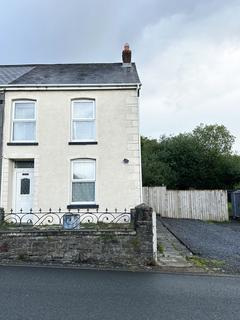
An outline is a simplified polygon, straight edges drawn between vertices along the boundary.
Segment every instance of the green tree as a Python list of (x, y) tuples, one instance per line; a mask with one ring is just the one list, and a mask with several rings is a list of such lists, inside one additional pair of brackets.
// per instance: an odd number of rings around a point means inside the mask
[(175, 174), (170, 167), (165, 159), (166, 155), (163, 153), (165, 152), (159, 153), (159, 142), (155, 139), (150, 139), (142, 137), (141, 141), (142, 157), (143, 184), (149, 186), (164, 185), (173, 181), (175, 182)]
[(204, 189), (233, 188), (240, 183), (240, 157), (232, 153), (232, 147), (235, 139), (228, 130), (224, 126), (212, 125), (200, 125), (190, 133), (186, 133), (168, 137), (162, 136), (159, 140), (142, 137), (142, 157), (143, 179), (143, 185), (154, 186), (165, 185), (169, 188), (176, 189), (190, 189), (188, 188)]
[(231, 154), (233, 145), (234, 141), (235, 143), (235, 138), (230, 132), (224, 125), (218, 125), (216, 124), (212, 125), (208, 125), (200, 124), (200, 125), (196, 127), (193, 131), (193, 135), (199, 142), (199, 143), (203, 145), (206, 150), (213, 151), (220, 154)]

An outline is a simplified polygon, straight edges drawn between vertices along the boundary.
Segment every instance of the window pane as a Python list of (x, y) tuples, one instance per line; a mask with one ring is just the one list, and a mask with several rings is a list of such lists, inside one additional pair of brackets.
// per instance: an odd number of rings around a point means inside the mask
[(15, 122), (13, 125), (13, 141), (35, 141), (35, 122)]
[(94, 121), (85, 121), (87, 122), (81, 121), (73, 121), (73, 140), (95, 140), (95, 125)]
[(15, 103), (15, 109), (14, 118), (17, 119), (34, 119), (35, 117), (35, 104), (33, 103)]
[(94, 117), (93, 107), (94, 105), (93, 101), (88, 101), (90, 102), (74, 102), (73, 107), (73, 118), (82, 119), (93, 119)]
[(93, 182), (73, 182), (72, 187), (72, 202), (94, 202), (95, 200), (95, 183)]
[(34, 161), (20, 160), (16, 161), (15, 162), (15, 168), (34, 168)]
[(23, 178), (25, 179), (21, 179), (21, 187), (20, 194), (30, 194), (30, 179), (28, 178)]
[(84, 179), (95, 180), (95, 161), (86, 161), (79, 162), (75, 161), (74, 163), (73, 161), (73, 179)]

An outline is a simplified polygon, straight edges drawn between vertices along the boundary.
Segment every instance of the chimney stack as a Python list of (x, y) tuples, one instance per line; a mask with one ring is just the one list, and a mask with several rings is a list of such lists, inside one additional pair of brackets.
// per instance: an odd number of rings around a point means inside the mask
[(130, 49), (130, 47), (128, 43), (125, 43), (124, 48), (122, 52), (122, 58), (123, 66), (130, 67), (131, 65), (131, 53), (132, 53)]

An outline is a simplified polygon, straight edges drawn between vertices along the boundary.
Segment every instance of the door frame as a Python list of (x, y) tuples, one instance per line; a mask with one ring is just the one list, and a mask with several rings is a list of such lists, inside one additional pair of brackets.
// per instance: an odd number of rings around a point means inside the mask
[[(17, 173), (22, 173), (20, 172), (28, 171), (32, 173), (32, 176), (33, 178), (31, 182), (33, 182), (32, 186), (33, 194), (33, 200), (34, 198), (34, 168), (15, 168), (14, 166), (13, 171), (13, 177), (12, 194), (12, 208), (14, 213), (18, 213), (19, 214), (21, 212), (17, 212), (16, 207), (16, 201), (17, 193), (16, 195), (17, 187)], [(31, 184), (30, 187), (31, 189)], [(29, 209), (31, 209), (30, 207)], [(30, 214), (30, 211), (29, 212)]]

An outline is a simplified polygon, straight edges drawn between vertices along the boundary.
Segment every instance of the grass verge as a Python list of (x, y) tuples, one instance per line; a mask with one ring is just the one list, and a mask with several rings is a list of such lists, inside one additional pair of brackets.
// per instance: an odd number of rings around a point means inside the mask
[(197, 256), (192, 256), (190, 257), (186, 257), (187, 260), (192, 263), (196, 266), (200, 268), (213, 268), (220, 269), (224, 266), (225, 262), (220, 260), (214, 259), (210, 259), (204, 258)]
[(157, 249), (160, 254), (164, 254), (164, 246), (160, 243), (159, 244), (158, 242)]

